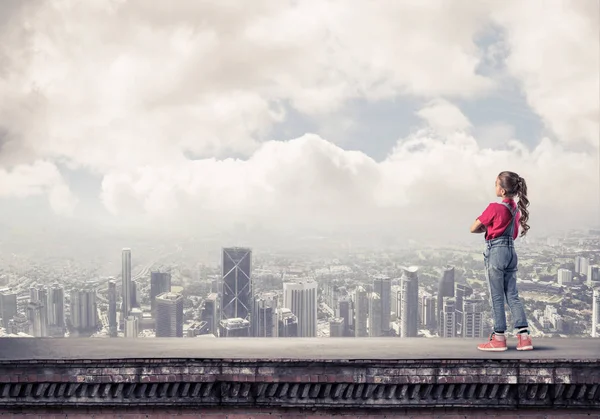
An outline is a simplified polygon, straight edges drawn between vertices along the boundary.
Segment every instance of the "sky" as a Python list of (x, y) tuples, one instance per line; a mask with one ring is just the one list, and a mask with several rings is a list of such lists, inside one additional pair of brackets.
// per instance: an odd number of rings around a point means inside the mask
[(494, 182), (500, 170), (515, 171), (528, 181), (531, 234), (545, 235), (560, 229), (591, 227), (600, 222), (600, 45), (599, 2), (595, 0), (552, 1), (382, 0), (368, 2), (310, 1), (255, 0), (249, 8), (245, 2), (130, 0), (2, 0), (0, 10), (0, 229), (17, 230), (35, 226), (150, 232), (187, 231), (197, 234), (243, 228), (299, 234), (346, 232), (454, 240), (467, 234), (471, 223), (495, 197)]

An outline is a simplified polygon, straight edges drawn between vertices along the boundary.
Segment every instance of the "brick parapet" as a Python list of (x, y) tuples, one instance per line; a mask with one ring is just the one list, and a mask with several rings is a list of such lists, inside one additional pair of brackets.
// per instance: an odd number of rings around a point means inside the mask
[(377, 408), (426, 406), (431, 407), (540, 406), (600, 408), (600, 360), (573, 361), (569, 360), (329, 360), (286, 359), (278, 360), (254, 359), (145, 359), (55, 360), (0, 361), (0, 406), (31, 406), (39, 404), (69, 406), (134, 406), (138, 405), (167, 406), (275, 406), (328, 408), (332, 407), (371, 406)]

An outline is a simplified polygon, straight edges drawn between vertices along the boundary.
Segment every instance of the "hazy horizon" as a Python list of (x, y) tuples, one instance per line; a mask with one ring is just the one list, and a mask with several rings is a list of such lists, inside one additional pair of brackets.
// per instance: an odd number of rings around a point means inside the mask
[(246, 246), (262, 236), (277, 238), (314, 235), (449, 241), (470, 241), (468, 227), (494, 197), (494, 179), (501, 170), (514, 170), (526, 179), (529, 188), (531, 237), (542, 237), (560, 230), (600, 226), (600, 97), (599, 3), (591, 1), (553, 2), (462, 2), (416, 1), (362, 3), (351, 9), (336, 1), (279, 2), (256, 1), (251, 9), (219, 2), (183, 2), (174, 6), (158, 1), (7, 1), (0, 3), (0, 230), (6, 236), (56, 234), (74, 246), (85, 237), (167, 236), (223, 237), (223, 247), (243, 238)]

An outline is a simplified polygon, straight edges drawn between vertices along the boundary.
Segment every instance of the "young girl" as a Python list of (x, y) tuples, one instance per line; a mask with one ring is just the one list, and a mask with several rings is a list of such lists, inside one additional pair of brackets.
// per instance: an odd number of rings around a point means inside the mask
[[(499, 174), (495, 182), (496, 195), (502, 198), (502, 203), (491, 203), (486, 209), (475, 221), (471, 228), (471, 233), (485, 233), (486, 247), (484, 254), (484, 259), (494, 321), (494, 329), (488, 342), (478, 345), (478, 349), (484, 351), (506, 351), (507, 347), (505, 332), (507, 327), (504, 302), (505, 297), (511, 312), (518, 339), (517, 350), (532, 350), (533, 348), (525, 312), (517, 290), (517, 268), (518, 260), (513, 241), (518, 237), (519, 223), (522, 229), (521, 236), (525, 236), (530, 227), (527, 224), (529, 213), (527, 209), (529, 202), (527, 198), (527, 188), (525, 180), (515, 173), (504, 171)], [(518, 197), (518, 205), (514, 200), (514, 196)]]

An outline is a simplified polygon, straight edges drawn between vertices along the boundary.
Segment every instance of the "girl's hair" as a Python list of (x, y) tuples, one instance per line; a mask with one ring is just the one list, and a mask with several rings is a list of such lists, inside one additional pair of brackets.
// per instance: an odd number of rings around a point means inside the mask
[(527, 188), (526, 181), (516, 173), (508, 171), (503, 171), (498, 176), (500, 186), (506, 191), (506, 195), (511, 197), (518, 196), (518, 207), (521, 213), (520, 221), (521, 231), (520, 237), (525, 236), (530, 227), (527, 223), (529, 216), (529, 212), (527, 209), (530, 203), (527, 197)]

